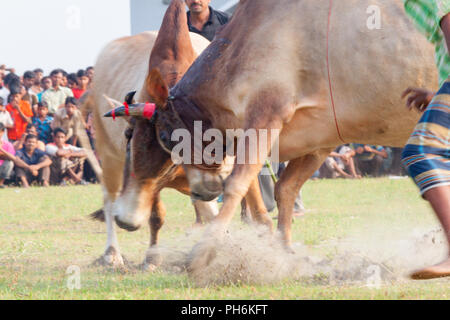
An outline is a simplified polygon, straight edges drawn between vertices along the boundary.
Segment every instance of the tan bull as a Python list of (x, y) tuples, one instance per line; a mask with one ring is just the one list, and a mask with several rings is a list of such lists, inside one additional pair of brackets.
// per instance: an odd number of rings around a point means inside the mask
[[(402, 0), (278, 0), (275, 5), (273, 0), (241, 0), (232, 19), (197, 60), (169, 94), (161, 78), (156, 75), (150, 84), (152, 96), (159, 108), (182, 119), (182, 125), (190, 131), (194, 121), (202, 120), (207, 128), (216, 128), (225, 133), (226, 129), (275, 129), (266, 142), (267, 152), (259, 153), (257, 164), (237, 164), (226, 182), (224, 190), (224, 204), (211, 228), (208, 236), (221, 234), (231, 219), (237, 207), (262, 166), (274, 143), (278, 140), (280, 161), (291, 160), (276, 186), (276, 197), (279, 209), (278, 229), (287, 248), (291, 246), (291, 227), (294, 199), (302, 185), (323, 162), (332, 149), (341, 144), (353, 142), (400, 147), (404, 145), (418, 120), (419, 113), (405, 109), (401, 94), (408, 86), (437, 88), (437, 73), (435, 69), (433, 48), (405, 16)], [(210, 170), (205, 162), (200, 165), (184, 164), (192, 193), (198, 199), (205, 199), (221, 192), (218, 187), (223, 185), (218, 170)], [(209, 250), (206, 239), (194, 252), (191, 266), (195, 268), (204, 264)], [(169, 136), (176, 128), (157, 117), (155, 126), (167, 129), (163, 136)], [(369, 22), (374, 18), (369, 6), (376, 6), (380, 15), (380, 29)], [(243, 144), (247, 155), (250, 148), (250, 144)]]
[[(126, 224), (118, 222), (120, 226), (132, 231), (149, 221), (151, 232), (150, 248), (158, 244), (158, 233), (164, 222), (165, 210), (159, 195), (161, 189), (165, 187), (174, 188), (185, 194), (190, 194), (183, 169), (179, 166), (174, 166), (169, 157), (160, 147), (149, 149), (140, 147), (150, 134), (141, 128), (147, 127), (145, 119), (131, 125), (123, 119), (118, 119), (113, 123), (104, 119), (103, 114), (112, 109), (105, 96), (122, 102), (128, 92), (138, 89), (136, 96), (141, 101), (150, 101), (145, 83), (149, 68), (149, 62), (152, 68), (158, 67), (168, 85), (173, 86), (181, 77), (197, 56), (210, 42), (199, 35), (188, 32), (183, 0), (177, 0), (172, 2), (166, 13), (160, 32), (145, 32), (138, 35), (119, 39), (108, 44), (100, 54), (95, 67), (96, 73), (92, 89), (84, 107), (93, 112), (96, 135), (96, 150), (102, 166), (102, 181), (104, 196), (104, 208), (93, 216), (99, 219), (105, 219), (107, 226), (107, 243), (103, 259), (105, 263), (122, 266), (123, 262), (119, 249), (113, 216), (120, 214), (137, 213), (132, 223)], [(201, 222), (200, 212), (204, 220), (209, 220), (217, 214), (217, 206), (215, 201), (210, 202), (194, 201), (197, 217), (197, 222)], [(133, 138), (131, 147), (141, 153), (141, 163), (126, 163), (127, 138), (124, 133), (128, 127), (132, 127)], [(144, 266), (156, 265), (160, 262), (159, 257), (154, 251), (148, 250)], [(123, 179), (124, 169), (133, 174)]]

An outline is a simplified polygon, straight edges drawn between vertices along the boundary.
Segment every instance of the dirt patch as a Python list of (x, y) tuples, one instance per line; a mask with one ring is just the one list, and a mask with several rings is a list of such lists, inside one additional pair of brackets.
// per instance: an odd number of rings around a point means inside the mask
[[(329, 241), (316, 246), (306, 246), (300, 243), (294, 243), (295, 254), (286, 252), (276, 236), (268, 235), (264, 229), (244, 227), (232, 227), (220, 241), (200, 242), (209, 249), (204, 259), (209, 262), (207, 266), (191, 270), (190, 275), (197, 286), (240, 284), (271, 284), (286, 280), (301, 281), (307, 283), (329, 285), (359, 285), (371, 287), (377, 287), (405, 280), (411, 271), (440, 261), (445, 257), (446, 247), (442, 230), (416, 230), (407, 235), (385, 231), (381, 232), (369, 232), (344, 239)], [(163, 258), (162, 271), (178, 273), (184, 272), (190, 261), (190, 256), (193, 246), (203, 239), (203, 230), (193, 230), (180, 238), (171, 240), (160, 247), (159, 251)]]

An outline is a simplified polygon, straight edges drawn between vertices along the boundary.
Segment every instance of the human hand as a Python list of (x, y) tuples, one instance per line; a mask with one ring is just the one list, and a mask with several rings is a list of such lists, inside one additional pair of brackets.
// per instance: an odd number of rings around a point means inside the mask
[(34, 176), (38, 176), (38, 170), (36, 166), (34, 165), (30, 165), (28, 168), (28, 169), (31, 173)]
[(368, 145), (364, 145), (364, 151), (369, 152), (373, 152), (374, 150)]
[(426, 107), (429, 105), (435, 94), (435, 93), (426, 89), (409, 87), (402, 94), (402, 99), (403, 99), (408, 96), (406, 103), (407, 108), (410, 110), (414, 108), (421, 112), (425, 111)]

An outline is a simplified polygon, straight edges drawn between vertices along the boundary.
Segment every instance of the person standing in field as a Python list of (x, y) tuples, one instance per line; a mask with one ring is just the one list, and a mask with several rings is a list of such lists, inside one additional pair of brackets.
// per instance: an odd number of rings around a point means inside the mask
[(402, 160), (410, 175), (418, 186), (424, 199), (429, 201), (444, 230), (449, 246), (449, 256), (439, 264), (416, 271), (410, 275), (414, 279), (427, 279), (450, 276), (450, 141), (450, 57), (447, 48), (450, 48), (450, 0), (404, 0), (405, 11), (414, 21), (418, 27), (436, 47), (436, 61), (439, 73), (440, 90), (436, 94), (426, 89), (410, 87), (404, 91), (403, 97), (408, 97), (406, 103), (409, 109), (417, 109), (424, 114), (414, 130), (403, 151)]

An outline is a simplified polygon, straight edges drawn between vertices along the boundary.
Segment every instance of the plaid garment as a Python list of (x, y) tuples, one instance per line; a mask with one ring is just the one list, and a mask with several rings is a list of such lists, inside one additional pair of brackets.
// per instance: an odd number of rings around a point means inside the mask
[(432, 188), (446, 185), (450, 185), (450, 102), (450, 78), (443, 85), (426, 110), (416, 127), (403, 151), (402, 157), (402, 161), (411, 176), (420, 189), (422, 195)]
[(440, 26), (440, 21), (446, 14), (450, 13), (450, 0), (404, 0), (404, 5), (406, 13), (410, 16), (418, 28), (436, 48), (435, 53), (436, 64), (439, 72), (439, 85), (441, 86), (447, 79), (450, 74), (450, 57), (447, 51), (445, 38)]

